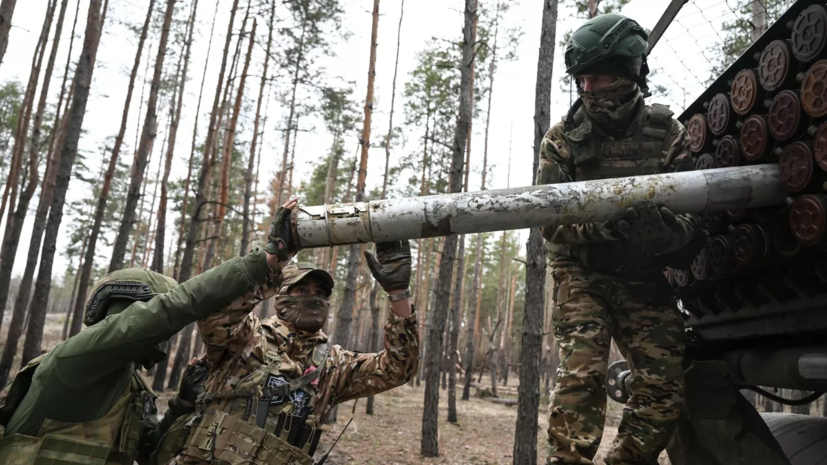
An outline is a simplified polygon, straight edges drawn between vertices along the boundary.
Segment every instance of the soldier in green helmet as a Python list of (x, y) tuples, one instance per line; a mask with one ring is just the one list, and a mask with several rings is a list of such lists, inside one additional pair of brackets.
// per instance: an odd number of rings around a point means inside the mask
[(4, 436), (0, 441), (0, 463), (11, 465), (54, 464), (94, 464), (98, 465), (148, 463), (161, 437), (175, 419), (193, 405), (199, 393), (198, 384), (204, 384), (196, 364), (188, 368), (179, 397), (170, 403), (170, 412), (159, 422), (156, 418), (155, 397), (148, 385), (135, 371), (139, 366), (149, 367), (166, 357), (166, 346), (169, 338), (189, 324), (251, 299), (263, 289), (281, 287), (281, 271), (296, 251), (290, 228), (290, 211), (297, 204), (294, 199), (281, 207), (271, 228), (269, 244), (263, 249), (256, 248), (244, 257), (236, 257), (180, 285), (171, 279), (144, 269), (126, 269), (109, 274), (97, 284), (87, 302), (84, 322), (88, 327), (44, 355), (30, 362), (0, 394), (0, 425)]
[[(571, 225), (549, 225), (543, 229), (547, 255), (555, 279), (553, 325), (561, 360), (549, 413), (548, 441), (550, 448), (547, 463), (592, 464), (603, 434), (607, 398), (604, 384), (612, 338), (616, 341), (633, 371), (633, 395), (624, 408), (617, 435), (605, 461), (611, 465), (654, 465), (672, 434), (681, 409), (684, 386), (682, 366), (684, 328), (663, 270), (667, 266), (686, 266), (706, 240), (695, 215), (678, 215), (647, 200), (630, 205), (623, 220)], [(567, 72), (576, 83), (579, 97), (564, 120), (551, 128), (545, 136), (540, 149), (539, 185), (652, 174), (692, 169), (686, 131), (666, 105), (645, 104), (647, 65), (646, 61), (647, 35), (636, 21), (618, 14), (604, 14), (591, 19), (573, 33), (565, 51)]]

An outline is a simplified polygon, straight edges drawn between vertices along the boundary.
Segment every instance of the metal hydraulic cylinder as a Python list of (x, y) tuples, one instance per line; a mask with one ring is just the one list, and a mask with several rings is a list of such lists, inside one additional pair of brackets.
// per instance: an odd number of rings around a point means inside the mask
[(294, 225), (302, 248), (309, 248), (371, 242), (378, 242), (519, 229), (534, 227), (615, 220), (622, 217), (626, 209), (639, 200), (649, 199), (677, 213), (695, 213), (781, 205), (788, 195), (780, 183), (778, 164), (757, 165), (620, 178), (408, 198), (379, 200), (368, 202), (299, 207), (294, 215)]

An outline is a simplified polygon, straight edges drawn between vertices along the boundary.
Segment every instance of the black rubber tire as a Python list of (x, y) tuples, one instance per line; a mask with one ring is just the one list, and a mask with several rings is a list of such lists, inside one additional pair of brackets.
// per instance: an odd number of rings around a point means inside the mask
[(792, 465), (827, 465), (827, 418), (781, 413), (762, 413), (761, 415)]

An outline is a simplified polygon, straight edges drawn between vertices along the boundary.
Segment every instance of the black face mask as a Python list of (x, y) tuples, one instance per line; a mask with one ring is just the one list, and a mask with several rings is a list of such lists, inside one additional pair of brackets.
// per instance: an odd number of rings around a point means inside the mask
[(275, 308), (280, 319), (292, 323), (296, 329), (313, 333), (317, 332), (322, 328), (328, 317), (330, 304), (329, 299), (325, 297), (315, 296), (298, 296), (280, 295), (275, 297)]

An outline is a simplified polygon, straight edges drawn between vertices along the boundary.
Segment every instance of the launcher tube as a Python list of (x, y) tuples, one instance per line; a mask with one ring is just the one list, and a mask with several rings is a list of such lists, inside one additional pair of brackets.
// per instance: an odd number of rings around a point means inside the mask
[(299, 208), (294, 220), (295, 228), (303, 248), (324, 247), (357, 243), (376, 242), (520, 229), (532, 227), (614, 220), (623, 216), (624, 210), (638, 200), (649, 199), (678, 213), (695, 213), (781, 205), (789, 194), (781, 186), (777, 164), (748, 166), (535, 186), (344, 204), (334, 204)]

